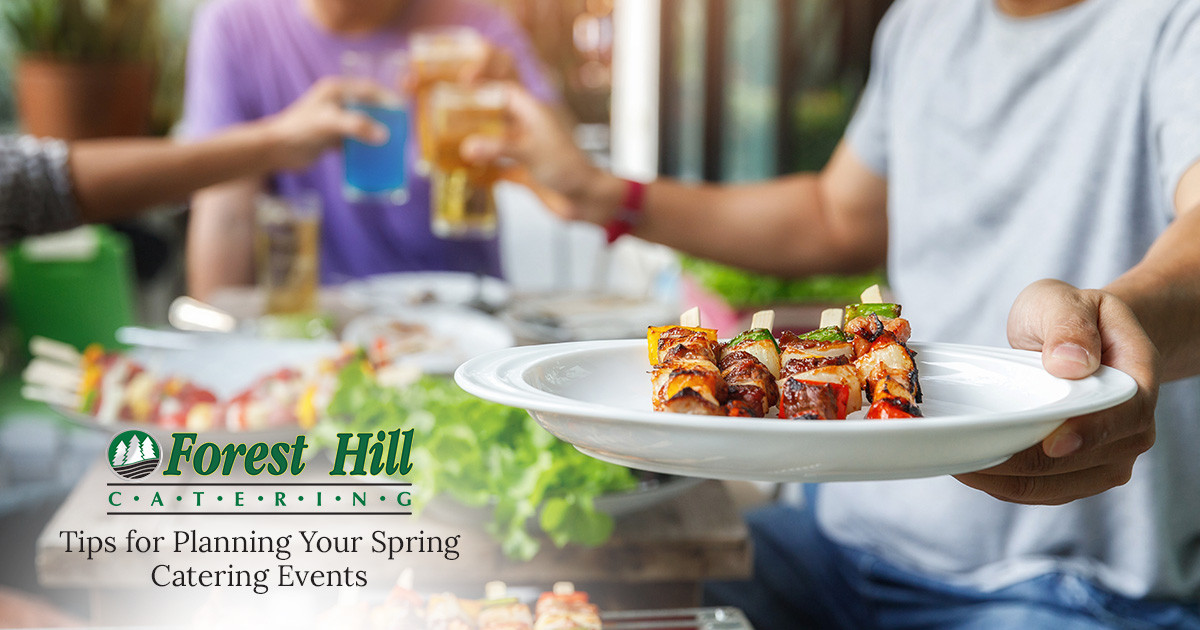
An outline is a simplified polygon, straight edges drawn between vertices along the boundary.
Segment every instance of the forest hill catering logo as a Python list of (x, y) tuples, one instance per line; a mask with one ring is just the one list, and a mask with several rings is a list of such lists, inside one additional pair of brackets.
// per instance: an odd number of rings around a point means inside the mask
[[(141, 430), (127, 430), (115, 436), (109, 444), (108, 461), (113, 471), (120, 476), (132, 480), (140, 480), (156, 471), (161, 460), (168, 462), (161, 475), (168, 477), (179, 477), (183, 467), (190, 467), (201, 477), (217, 474), (228, 477), (238, 467), (250, 476), (257, 476), (264, 472), (272, 476), (299, 475), (305, 470), (304, 451), (310, 446), (305, 435), (298, 435), (293, 442), (228, 443), (222, 446), (212, 442), (200, 441), (198, 433), (172, 433), (169, 447), (165, 453), (153, 436)], [(414, 429), (353, 433), (339, 433), (329, 476), (406, 475), (412, 470), (411, 457)]]
[[(308, 465), (326, 458), (305, 460), (304, 453), (310, 446), (306, 434), (297, 434), (294, 439), (276, 442), (218, 443), (205, 440), (197, 432), (176, 432), (157, 441), (145, 431), (127, 430), (112, 438), (107, 455), (111, 469), (126, 480), (109, 482), (107, 495), (108, 515), (150, 515), (173, 505), (201, 508), (193, 514), (337, 514), (352, 515), (367, 514), (412, 515), (412, 482), (378, 479), (403, 477), (412, 471), (411, 455), (415, 429), (336, 434), (337, 444), (327, 444), (332, 465), (323, 479), (319, 473), (303, 475)], [(138, 485), (136, 490), (118, 488)]]
[(108, 451), (108, 460), (112, 471), (121, 477), (132, 480), (142, 479), (157, 470), (161, 459), (161, 450), (157, 442), (151, 435), (139, 430), (128, 430), (117, 435), (111, 440)]

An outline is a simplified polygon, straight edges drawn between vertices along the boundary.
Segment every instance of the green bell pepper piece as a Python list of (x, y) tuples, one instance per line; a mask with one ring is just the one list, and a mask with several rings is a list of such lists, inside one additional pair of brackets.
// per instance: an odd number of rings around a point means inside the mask
[(836, 326), (832, 326), (824, 328), (818, 329), (802, 335), (797, 336), (801, 339), (815, 341), (834, 342), (840, 342), (849, 341), (849, 338), (841, 328)]
[(777, 352), (781, 351), (776, 340), (770, 331), (765, 329), (752, 329), (744, 332), (737, 336), (728, 343), (728, 347), (733, 347), (741, 343), (749, 341), (754, 342), (765, 340), (769, 340), (774, 346)]
[(874, 314), (883, 319), (894, 319), (900, 317), (901, 309), (900, 304), (887, 303), (861, 303), (847, 306), (845, 310), (845, 321), (849, 321), (857, 317)]

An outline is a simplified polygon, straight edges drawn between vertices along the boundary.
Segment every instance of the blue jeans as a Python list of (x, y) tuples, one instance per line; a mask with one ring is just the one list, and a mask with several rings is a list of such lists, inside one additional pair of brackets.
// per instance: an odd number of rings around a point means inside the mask
[(1172, 628), (1200, 630), (1200, 606), (1137, 600), (1110, 593), (1072, 574), (1047, 574), (991, 593), (948, 584), (892, 565), (872, 555), (834, 543), (821, 532), (809, 510), (777, 505), (747, 514), (755, 553), (754, 577), (750, 581), (708, 583), (705, 588), (705, 605), (729, 605), (743, 609), (757, 630), (828, 629), (864, 630), (873, 629), (984, 630), (1009, 629), (1093, 630), (1103, 628), (1141, 630)]

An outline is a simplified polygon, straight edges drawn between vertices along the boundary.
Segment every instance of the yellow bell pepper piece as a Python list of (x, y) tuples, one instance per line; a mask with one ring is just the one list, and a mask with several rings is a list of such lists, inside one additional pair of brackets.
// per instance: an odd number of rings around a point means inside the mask
[(651, 365), (658, 365), (659, 338), (666, 332), (673, 329), (682, 328), (703, 333), (711, 342), (717, 343), (717, 329), (690, 327), (686, 327), (675, 325), (669, 326), (653, 326), (648, 328), (648, 333), (647, 337), (648, 345), (648, 357)]

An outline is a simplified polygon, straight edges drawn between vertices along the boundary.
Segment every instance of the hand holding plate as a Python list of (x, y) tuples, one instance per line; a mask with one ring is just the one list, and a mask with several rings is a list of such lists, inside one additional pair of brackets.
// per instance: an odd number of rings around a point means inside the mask
[(1003, 500), (1028, 504), (1061, 504), (1102, 492), (1128, 482), (1135, 459), (1154, 444), (1154, 412), (1159, 382), (1160, 356), (1131, 310), (1114, 295), (1101, 291), (1080, 290), (1060, 281), (1044, 280), (1031, 285), (1016, 299), (1009, 318), (1008, 337), (1013, 348), (1042, 351), (1045, 370), (1060, 378), (1081, 379), (1095, 372), (1102, 363), (1131, 375), (1138, 384), (1138, 392), (1131, 400), (1108, 410), (1068, 419), (1040, 444), (1018, 453), (1001, 465), (986, 470), (957, 476), (961, 482)]

